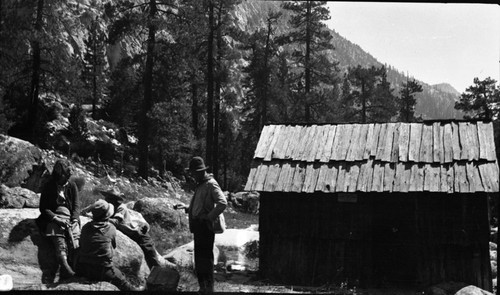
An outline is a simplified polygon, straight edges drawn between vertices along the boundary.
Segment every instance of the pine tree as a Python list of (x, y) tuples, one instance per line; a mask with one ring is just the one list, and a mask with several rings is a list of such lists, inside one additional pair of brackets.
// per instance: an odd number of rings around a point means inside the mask
[(43, 110), (42, 97), (51, 97), (69, 103), (76, 101), (83, 88), (80, 80), (82, 52), (82, 46), (81, 41), (84, 16), (93, 16), (97, 12), (90, 8), (86, 8), (63, 1), (2, 1), (1, 18), (2, 22), (0, 36), (0, 72), (1, 84), (6, 86), (5, 98), (18, 114), (15, 124), (8, 132), (12, 135), (30, 140), (45, 147), (48, 133), (44, 131), (45, 123), (52, 118), (49, 113)]
[(495, 85), (497, 81), (489, 77), (481, 80), (477, 77), (473, 79), (474, 85), (469, 86), (464, 93), (462, 93), (459, 101), (455, 103), (455, 109), (461, 110), (466, 113), (466, 118), (475, 118), (488, 120), (497, 119), (500, 109), (499, 105), (500, 101), (500, 87)]
[(373, 66), (368, 68), (364, 68), (359, 65), (356, 68), (350, 67), (345, 75), (342, 90), (342, 95), (341, 106), (345, 114), (343, 119), (346, 121), (367, 123), (377, 121), (386, 122), (391, 120), (397, 114), (396, 98), (393, 93), (393, 89), (387, 79), (387, 73), (384, 65), (379, 68)]
[(374, 95), (372, 99), (371, 112), (371, 118), (384, 122), (389, 122), (397, 113), (397, 106), (396, 97), (393, 93), (394, 89), (391, 86), (387, 79), (387, 72), (385, 66), (381, 66), (380, 82), (376, 86), (374, 91)]
[(331, 43), (332, 36), (323, 21), (330, 19), (329, 10), (325, 7), (326, 1), (296, 1), (292, 2), (286, 2), (281, 6), (286, 10), (291, 12), (290, 24), (294, 30), (282, 37), (284, 44), (294, 45), (292, 56), (296, 64), (300, 69), (296, 76), (295, 88), (297, 92), (294, 99), (303, 106), (303, 117), (306, 122), (313, 121), (312, 107), (318, 103), (318, 93), (314, 94), (315, 88), (323, 81), (328, 81), (336, 71), (336, 65), (326, 57), (326, 50), (334, 50), (333, 45)]
[(413, 122), (416, 120), (415, 115), (415, 109), (416, 101), (415, 94), (423, 91), (422, 86), (414, 79), (404, 82), (400, 91), (400, 99), (398, 100), (399, 108), (399, 120), (403, 122)]
[(105, 67), (106, 61), (105, 56), (106, 50), (105, 45), (106, 37), (99, 25), (98, 17), (92, 21), (89, 30), (88, 38), (84, 41), (86, 48), (84, 56), (84, 62), (85, 64), (82, 76), (87, 89), (91, 89), (90, 100), (92, 104), (92, 117), (97, 120), (97, 106), (101, 101), (102, 95), (105, 91)]

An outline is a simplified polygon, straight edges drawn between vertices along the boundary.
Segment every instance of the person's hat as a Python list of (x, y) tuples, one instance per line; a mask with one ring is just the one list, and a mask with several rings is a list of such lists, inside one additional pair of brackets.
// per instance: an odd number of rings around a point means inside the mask
[(197, 171), (203, 171), (208, 169), (208, 166), (205, 166), (203, 159), (200, 157), (193, 157), (190, 162), (188, 168), (185, 169), (188, 170), (192, 172)]
[(64, 217), (70, 217), (70, 212), (68, 208), (64, 206), (58, 206), (55, 211), (56, 214), (61, 216)]
[(58, 179), (65, 178), (65, 180), (66, 180), (70, 177), (71, 173), (70, 165), (68, 161), (64, 159), (60, 159), (55, 162), (52, 172), (52, 176), (56, 179)]
[(114, 209), (113, 205), (104, 200), (100, 199), (95, 202), (91, 210), (93, 220), (106, 220), (113, 215), (114, 211)]
[(122, 204), (125, 200), (124, 194), (120, 192), (118, 188), (114, 187), (111, 188), (106, 190), (99, 191), (104, 196), (106, 201), (109, 202), (113, 203)]

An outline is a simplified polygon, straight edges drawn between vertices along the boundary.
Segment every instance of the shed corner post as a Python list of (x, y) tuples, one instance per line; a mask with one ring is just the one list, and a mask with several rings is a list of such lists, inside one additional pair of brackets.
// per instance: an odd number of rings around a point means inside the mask
[[(498, 243), (500, 240), (500, 232), (498, 229), (499, 229), (500, 219), (500, 192), (497, 192), (496, 205), (497, 213), (496, 211), (497, 223), (496, 221), (497, 228), (497, 235), (496, 239), (497, 245), (497, 253), (496, 257), (497, 261), (497, 268), (498, 266), (500, 261), (498, 253)], [(498, 283), (498, 271), (496, 276), (497, 280), (497, 283), (495, 295), (500, 295), (500, 293)]]

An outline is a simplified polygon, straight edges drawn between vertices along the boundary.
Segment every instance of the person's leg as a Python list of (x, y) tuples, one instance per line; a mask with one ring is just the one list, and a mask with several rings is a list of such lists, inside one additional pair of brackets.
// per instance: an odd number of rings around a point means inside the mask
[(68, 263), (68, 256), (67, 245), (64, 237), (58, 236), (54, 236), (51, 238), (55, 247), (56, 253), (56, 258), (60, 266), (60, 280), (62, 279), (66, 279), (75, 275), (75, 273)]
[(214, 261), (213, 252), (213, 248), (215, 235), (208, 227), (207, 223), (203, 221), (199, 222), (196, 222), (194, 233), (194, 242), (195, 268), (199, 283), (201, 292), (213, 292), (213, 265)]
[(132, 238), (140, 247), (143, 251), (146, 262), (150, 270), (155, 266), (160, 266), (161, 264), (158, 258), (156, 249), (155, 248), (154, 243), (149, 234), (138, 234), (133, 238)]
[(102, 280), (107, 281), (114, 285), (120, 289), (120, 291), (137, 291), (144, 290), (141, 288), (137, 288), (128, 282), (122, 272), (117, 268), (113, 266), (109, 266), (111, 267), (106, 267), (103, 269), (102, 276)]

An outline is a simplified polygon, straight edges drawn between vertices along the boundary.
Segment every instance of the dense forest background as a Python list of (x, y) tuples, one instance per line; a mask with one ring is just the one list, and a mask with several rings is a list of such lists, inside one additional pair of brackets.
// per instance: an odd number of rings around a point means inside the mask
[[(429, 85), (378, 61), (360, 48), (323, 24), (330, 16), (324, 2), (312, 1), (205, 0), (201, 1), (183, 0), (98, 1), (94, 0), (7, 0), (0, 3), (0, 132), (28, 140), (44, 148), (57, 149), (79, 159), (101, 162), (124, 174), (165, 177), (166, 170), (181, 176), (191, 155), (202, 155), (225, 190), (239, 191), (246, 180), (255, 147), (264, 123), (318, 123), (411, 121), (473, 117), (490, 120), (497, 120), (499, 93), (495, 80), (476, 80), (466, 93), (460, 94), (448, 84)], [(107, 140), (100, 139), (98, 132), (112, 134)]]

